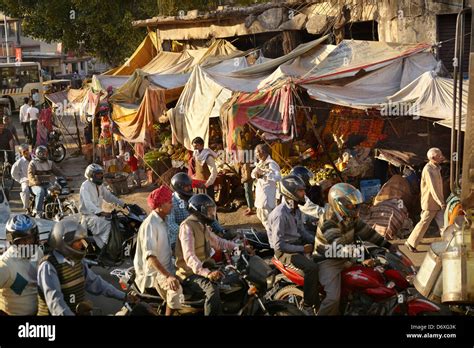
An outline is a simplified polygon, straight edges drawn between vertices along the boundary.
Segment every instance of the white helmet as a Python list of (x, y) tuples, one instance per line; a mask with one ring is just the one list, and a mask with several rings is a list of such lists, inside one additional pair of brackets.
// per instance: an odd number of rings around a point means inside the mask
[(102, 167), (102, 166), (99, 165), (94, 163), (88, 166), (85, 171), (85, 178), (91, 181), (97, 185), (101, 185), (103, 182), (104, 171)]

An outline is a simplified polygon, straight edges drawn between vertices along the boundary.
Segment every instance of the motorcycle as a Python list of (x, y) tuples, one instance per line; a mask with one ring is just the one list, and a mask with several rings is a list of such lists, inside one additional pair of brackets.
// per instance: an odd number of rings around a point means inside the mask
[(47, 146), (50, 159), (56, 163), (63, 161), (66, 155), (66, 149), (64, 145), (62, 144), (60, 140), (62, 136), (62, 134), (59, 129), (55, 129), (48, 134), (48, 139)]
[[(43, 206), (44, 218), (58, 221), (62, 219), (63, 217), (73, 215), (78, 213), (78, 209), (74, 201), (69, 199), (69, 195), (75, 191), (70, 189), (65, 178), (61, 177), (56, 177), (55, 182), (47, 188), (47, 193), (43, 202)], [(33, 212), (35, 205), (35, 194), (30, 190), (29, 213)]]
[[(358, 264), (349, 267), (341, 272), (341, 282), (340, 313), (348, 315), (422, 315), (441, 314), (442, 309), (433, 303), (420, 297), (419, 293), (411, 286), (415, 273), (415, 269), (411, 261), (399, 252), (393, 253), (384, 248), (366, 243), (366, 249), (371, 257), (371, 268)], [(303, 305), (303, 291), (304, 277), (298, 270), (284, 265), (277, 259), (273, 257), (272, 262), (282, 274), (277, 281), (279, 287), (273, 298), (277, 300), (285, 300), (295, 304), (301, 309)], [(320, 290), (320, 295), (324, 298), (324, 293)]]
[[(123, 263), (127, 257), (133, 261), (135, 253), (137, 236), (139, 228), (147, 215), (145, 211), (139, 206), (135, 204), (131, 204), (126, 206), (128, 208), (121, 211), (115, 209), (111, 212), (110, 219), (112, 223), (111, 237), (109, 239), (108, 248), (112, 238), (112, 234), (116, 232), (116, 237), (119, 237), (120, 249), (116, 251), (116, 256), (110, 255), (111, 249), (106, 250), (106, 254), (102, 253), (95, 243), (90, 243), (86, 256), (86, 262), (90, 265), (98, 265), (102, 266), (119, 265)], [(92, 231), (88, 230), (88, 234), (91, 238), (93, 236)]]
[[(244, 251), (234, 250), (230, 255), (226, 252), (227, 265), (220, 268), (226, 276), (218, 283), (224, 314), (244, 316), (249, 315), (286, 316), (305, 315), (297, 307), (284, 301), (275, 301), (268, 297), (267, 290), (272, 287), (271, 278), (271, 268), (260, 257), (255, 255), (251, 256)], [(122, 288), (136, 294), (140, 300), (152, 307), (157, 315), (164, 315), (166, 306), (165, 302), (158, 294), (155, 289), (146, 289), (145, 293), (140, 292), (135, 282), (135, 271), (133, 267), (126, 269), (115, 269), (110, 274), (117, 277)], [(203, 313), (204, 300), (189, 292), (184, 285), (183, 290), (184, 298), (182, 302), (182, 309), (175, 311), (177, 315), (198, 315)], [(128, 311), (133, 309), (128, 307)]]

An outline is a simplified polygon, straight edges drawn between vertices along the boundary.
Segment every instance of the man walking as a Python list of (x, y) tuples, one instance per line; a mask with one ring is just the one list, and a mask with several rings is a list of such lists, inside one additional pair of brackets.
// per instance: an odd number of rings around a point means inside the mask
[(420, 220), (413, 230), (405, 244), (410, 251), (415, 252), (418, 245), (420, 243), (432, 220), (435, 219), (440, 231), (443, 229), (444, 221), (444, 211), (446, 207), (443, 191), (443, 183), (440, 164), (446, 159), (439, 148), (430, 148), (427, 153), (427, 157), (429, 161), (425, 166), (422, 172), (421, 183), (421, 205), (422, 211)]

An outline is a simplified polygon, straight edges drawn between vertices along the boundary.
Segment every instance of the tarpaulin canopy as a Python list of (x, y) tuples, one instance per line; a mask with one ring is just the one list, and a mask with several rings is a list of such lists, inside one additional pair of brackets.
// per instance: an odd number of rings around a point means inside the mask
[(153, 124), (158, 121), (158, 117), (164, 113), (166, 105), (165, 100), (165, 90), (151, 87), (150, 87), (146, 89), (142, 102), (139, 107), (135, 108), (133, 105), (121, 104), (114, 105), (112, 117), (119, 133), (126, 141), (133, 142), (137, 142), (152, 141), (151, 135), (153, 131)]
[(155, 32), (149, 32), (145, 38), (128, 60), (121, 66), (115, 69), (112, 69), (103, 74), (106, 75), (131, 75), (136, 69), (141, 68), (148, 64), (158, 52), (157, 43), (157, 38)]

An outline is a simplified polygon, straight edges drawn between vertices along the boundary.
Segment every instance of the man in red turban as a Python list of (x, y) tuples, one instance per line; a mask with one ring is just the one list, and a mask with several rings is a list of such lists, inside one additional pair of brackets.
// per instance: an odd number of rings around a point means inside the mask
[(147, 202), (152, 211), (144, 221), (140, 227), (137, 240), (137, 248), (134, 260), (134, 266), (136, 273), (136, 283), (142, 293), (147, 288), (154, 287), (167, 304), (166, 311), (166, 315), (171, 315), (174, 310), (181, 308), (180, 298), (182, 295), (182, 288), (179, 281), (175, 275), (175, 271), (172, 260), (172, 252), (168, 237), (168, 226), (166, 220), (166, 216), (171, 212), (172, 206), (172, 192), (168, 187), (163, 185), (149, 194)]

